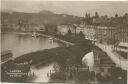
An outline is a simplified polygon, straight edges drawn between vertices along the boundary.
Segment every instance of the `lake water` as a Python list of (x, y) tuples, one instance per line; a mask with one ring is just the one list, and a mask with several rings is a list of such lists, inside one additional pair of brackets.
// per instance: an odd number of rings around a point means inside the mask
[(16, 57), (30, 52), (34, 52), (40, 50), (48, 49), (58, 47), (63, 45), (59, 43), (54, 41), (53, 42), (49, 41), (49, 39), (45, 37), (36, 37), (36, 38), (31, 36), (30, 34), (26, 34), (22, 33), (21, 34), (13, 33), (2, 33), (1, 36), (1, 47), (2, 51), (5, 50), (12, 50), (14, 57)]
[[(23, 34), (11, 33), (2, 33), (1, 36), (1, 47), (2, 51), (5, 50), (12, 50), (14, 58), (15, 57), (17, 57), (24, 54), (37, 51), (40, 50), (48, 49), (57, 47), (62, 46), (64, 45), (55, 41), (49, 41), (48, 38), (44, 37), (38, 37), (36, 38), (31, 36), (31, 34), (27, 34), (21, 33)], [(52, 71), (53, 69), (53, 67), (54, 63), (50, 63), (52, 64), (48, 64), (48, 66), (43, 66), (43, 67), (39, 69), (34, 68), (30, 69), (35, 73), (35, 78), (29, 82), (47, 82), (49, 81), (49, 77), (47, 75), (51, 69)]]

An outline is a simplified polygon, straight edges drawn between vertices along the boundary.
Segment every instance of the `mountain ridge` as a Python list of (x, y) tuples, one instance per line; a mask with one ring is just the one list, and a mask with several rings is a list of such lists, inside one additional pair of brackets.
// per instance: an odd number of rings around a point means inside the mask
[(6, 12), (1, 12), (1, 15), (2, 21), (7, 20), (8, 23), (12, 23), (14, 24), (18, 22), (19, 20), (29, 22), (27, 23), (38, 24), (65, 24), (74, 23), (81, 19), (81, 17), (71, 15), (65, 14), (57, 14), (47, 10), (43, 10), (37, 13), (31, 13), (19, 12), (13, 11), (12, 13)]

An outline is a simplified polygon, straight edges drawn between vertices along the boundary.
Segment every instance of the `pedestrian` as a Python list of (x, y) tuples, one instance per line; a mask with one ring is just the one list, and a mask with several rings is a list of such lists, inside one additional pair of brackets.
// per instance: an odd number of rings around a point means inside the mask
[(49, 73), (47, 73), (47, 77), (49, 77)]
[(33, 73), (33, 78), (34, 76), (34, 71)]

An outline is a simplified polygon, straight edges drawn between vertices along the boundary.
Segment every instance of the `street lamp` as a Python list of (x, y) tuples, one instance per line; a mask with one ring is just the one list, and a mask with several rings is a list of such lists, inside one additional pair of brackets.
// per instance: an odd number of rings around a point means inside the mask
[[(127, 68), (127, 84), (128, 84), (128, 66), (126, 67)], [(128, 53), (127, 53), (127, 61), (128, 61)], [(127, 62), (128, 63), (128, 62)]]
[(120, 68), (121, 66), (121, 58), (119, 56)]

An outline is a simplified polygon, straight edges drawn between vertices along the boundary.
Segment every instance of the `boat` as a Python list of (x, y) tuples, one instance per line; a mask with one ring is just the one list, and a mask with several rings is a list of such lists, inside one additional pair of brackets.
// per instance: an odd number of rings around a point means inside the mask
[(32, 37), (38, 37), (40, 35), (38, 33), (34, 32), (33, 31)]
[(49, 38), (49, 40), (53, 40), (53, 38)]

